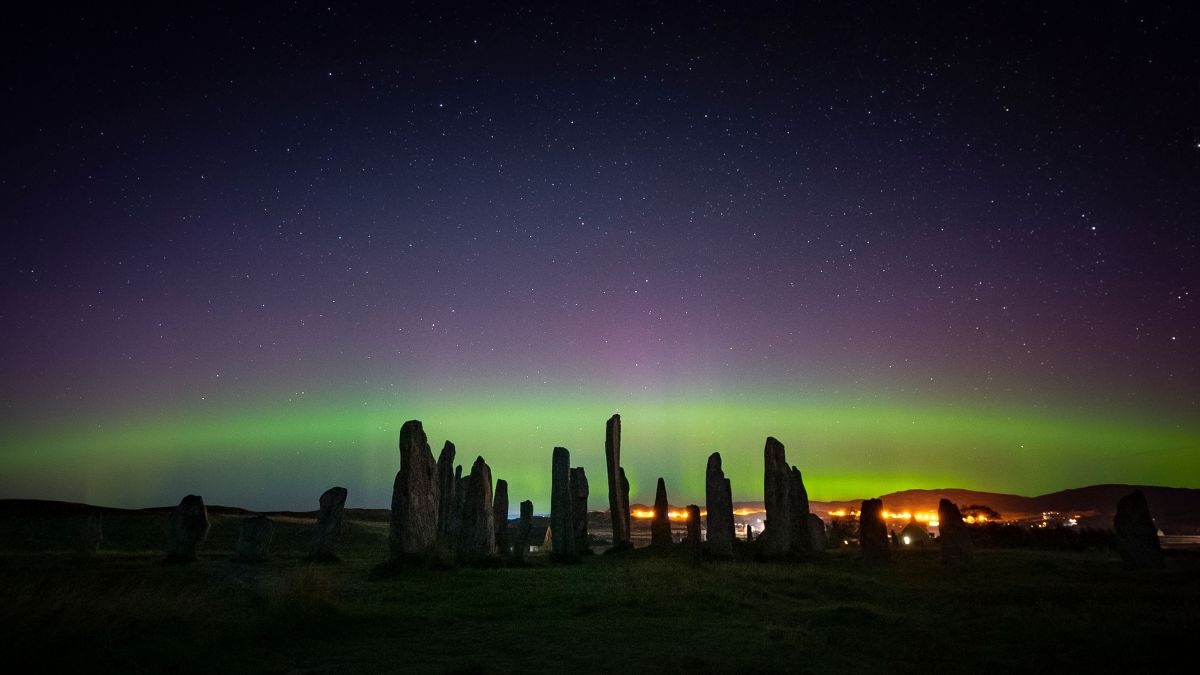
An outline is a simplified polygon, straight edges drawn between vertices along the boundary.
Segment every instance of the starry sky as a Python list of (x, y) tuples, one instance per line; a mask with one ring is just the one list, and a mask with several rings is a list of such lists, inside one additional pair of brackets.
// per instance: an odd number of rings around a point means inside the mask
[(620, 411), (634, 500), (650, 501), (656, 477), (665, 476), (673, 503), (702, 500), (705, 457), (720, 450), (737, 500), (761, 499), (762, 439), (779, 436), (817, 499), (861, 498), (909, 487), (962, 487), (1033, 494), (1108, 481), (1200, 487), (1200, 246), (1200, 51), (1194, 48), (1200, 13), (1188, 3), (823, 3), (677, 12), (653, 3), (583, 15), (551, 5), (495, 9), (405, 6), (385, 15), (361, 5), (35, 9), (6, 21), (0, 267), (0, 494), (137, 507), (175, 502), (185, 493), (252, 508), (312, 508), (326, 486), (346, 485), (352, 506), (384, 507), (398, 463), (396, 436), (405, 419), (422, 418), (435, 449), (451, 438), (463, 464), (482, 454), (518, 501), (548, 502), (551, 447), (562, 444), (602, 487), (604, 420)]

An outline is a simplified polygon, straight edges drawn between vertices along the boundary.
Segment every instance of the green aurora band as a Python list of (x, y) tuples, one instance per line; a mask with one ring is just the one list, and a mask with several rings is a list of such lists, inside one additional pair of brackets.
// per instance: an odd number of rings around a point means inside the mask
[(211, 503), (261, 508), (311, 508), (321, 490), (336, 483), (350, 487), (353, 507), (384, 507), (398, 466), (397, 435), (403, 420), (422, 419), (435, 456), (445, 438), (457, 444), (457, 462), (468, 466), (477, 454), (486, 457), (496, 477), (508, 480), (512, 504), (531, 497), (540, 513), (548, 503), (551, 448), (560, 445), (571, 449), (573, 465), (585, 466), (596, 488), (592, 496), (597, 507), (605, 503), (603, 441), (605, 419), (614, 411), (623, 413), (623, 456), (636, 502), (650, 500), (656, 477), (665, 476), (673, 503), (703, 502), (705, 459), (710, 452), (721, 451), (737, 500), (761, 500), (763, 441), (773, 434), (787, 446), (789, 461), (801, 468), (813, 500), (861, 498), (909, 488), (954, 487), (1033, 494), (1104, 482), (1192, 486), (1200, 484), (1200, 424), (1082, 412), (1051, 411), (1017, 406), (811, 400), (764, 395), (718, 400), (696, 397), (631, 399), (615, 411), (610, 402), (566, 396), (479, 396), (474, 398), (367, 401), (354, 397), (170, 411), (92, 421), (32, 423), (0, 430), (4, 463), (0, 486), (8, 496), (69, 499), (116, 506), (142, 506), (163, 503), (165, 494), (199, 492)]

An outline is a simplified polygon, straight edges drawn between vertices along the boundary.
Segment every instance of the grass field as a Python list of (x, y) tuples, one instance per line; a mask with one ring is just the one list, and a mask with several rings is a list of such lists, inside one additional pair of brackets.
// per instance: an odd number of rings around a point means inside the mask
[(105, 546), (99, 558), (84, 561), (65, 550), (77, 521), (67, 516), (38, 518), (8, 515), (0, 521), (0, 626), (6, 639), (6, 663), (31, 664), (40, 672), (74, 669), (91, 672), (353, 673), (366, 672), (934, 672), (1168, 670), (1168, 663), (1190, 652), (1200, 610), (1200, 559), (1174, 556), (1165, 571), (1129, 572), (1109, 553), (980, 550), (976, 567), (958, 575), (942, 572), (936, 549), (904, 552), (888, 567), (865, 566), (853, 551), (834, 551), (815, 564), (700, 563), (683, 554), (656, 558), (641, 550), (625, 556), (594, 556), (577, 565), (553, 565), (537, 557), (525, 568), (416, 570), (386, 580), (371, 580), (370, 570), (386, 556), (386, 522), (346, 522), (342, 565), (303, 565), (309, 520), (279, 519), (272, 561), (248, 566), (230, 561), (239, 519), (215, 515), (206, 555), (197, 563), (175, 567), (160, 564), (166, 514), (132, 513), (105, 516)]

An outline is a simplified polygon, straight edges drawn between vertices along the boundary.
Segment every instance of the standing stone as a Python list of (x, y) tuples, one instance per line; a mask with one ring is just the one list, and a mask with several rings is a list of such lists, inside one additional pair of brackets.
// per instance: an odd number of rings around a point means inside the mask
[(571, 492), (570, 491), (570, 457), (567, 448), (557, 447), (553, 449), (552, 464), (551, 524), (552, 550), (555, 555), (561, 557), (572, 557), (575, 553)]
[(486, 463), (482, 457), (478, 457), (473, 464), (468, 478), (462, 513), (462, 522), (459, 538), (458, 556), (462, 560), (469, 562), (477, 562), (495, 557), (496, 553), (492, 482), (490, 467)]
[(265, 515), (242, 518), (235, 558), (240, 562), (258, 562), (266, 559), (274, 533), (275, 525), (273, 521)]
[(572, 524), (575, 547), (575, 553), (582, 555), (590, 554), (588, 523), (588, 508), (589, 486), (583, 467), (571, 468), (569, 476), (572, 507)]
[(754, 542), (754, 531), (751, 525), (747, 524), (746, 529), (746, 542)]
[(507, 482), (502, 479), (496, 479), (494, 498), (492, 511), (495, 524), (495, 533), (494, 537), (497, 553), (502, 556), (509, 556), (510, 550), (508, 531), (508, 521), (509, 503)]
[(1165, 563), (1157, 533), (1145, 496), (1140, 489), (1119, 499), (1114, 522), (1117, 550), (1127, 565), (1137, 568), (1162, 568)]
[(947, 499), (940, 499), (938, 507), (939, 535), (938, 539), (941, 549), (942, 562), (945, 567), (952, 568), (965, 567), (973, 561), (973, 545), (969, 531), (964, 522), (958, 507)]
[(702, 544), (702, 531), (700, 507), (697, 505), (690, 505), (686, 507), (687, 515), (687, 535), (686, 542), (689, 546), (698, 550)]
[(605, 447), (610, 513), (613, 535), (613, 549), (630, 548), (630, 519), (628, 483), (620, 463), (621, 441), (621, 422), (619, 414), (613, 414), (607, 422), (606, 427)]
[(199, 549), (203, 546), (209, 530), (209, 521), (206, 508), (202, 497), (195, 495), (186, 495), (170, 516), (169, 524), (167, 557), (169, 561), (183, 562), (195, 560)]
[(530, 540), (532, 528), (533, 508), (533, 503), (528, 500), (520, 502), (520, 518), (517, 530), (516, 540), (513, 548), (514, 556), (517, 560), (523, 560), (528, 551), (531, 544)]
[(784, 445), (773, 437), (768, 437), (765, 446), (764, 498), (766, 514), (765, 533), (760, 535), (764, 554), (770, 556), (784, 556), (791, 552), (791, 534), (789, 489), (791, 481), (791, 471), (786, 461)]
[(808, 518), (809, 524), (808, 533), (811, 552), (823, 552), (827, 546), (827, 539), (825, 525), (819, 516), (813, 513), (809, 513)]
[(707, 551), (712, 556), (725, 558), (733, 556), (733, 540), (736, 539), (730, 480), (723, 473), (721, 456), (717, 451), (709, 456), (706, 472), (707, 547)]
[[(450, 536), (450, 530), (453, 521), (452, 510), (454, 506), (456, 484), (461, 475), (456, 475), (455, 464), (456, 449), (454, 444), (447, 440), (437, 460), (438, 510), (437, 547), (441, 553), (445, 554), (453, 550), (457, 543), (456, 539)], [(457, 536), (457, 531), (452, 534)]]
[(794, 555), (804, 555), (812, 552), (812, 535), (809, 531), (810, 521), (810, 514), (806, 488), (803, 483), (801, 472), (796, 467), (792, 465), (789, 476), (788, 495), (790, 534), (790, 552)]
[(883, 515), (883, 502), (879, 499), (869, 499), (862, 502), (859, 521), (860, 527), (859, 539), (862, 552), (864, 558), (871, 561), (885, 561), (890, 559), (891, 551), (887, 528)]
[(451, 557), (457, 551), (462, 524), (462, 518), (469, 478), (462, 476), (462, 465), (456, 465), (454, 476), (449, 521), (445, 529), (446, 542), (442, 552)]
[(345, 487), (332, 487), (324, 492), (319, 499), (319, 511), (310, 542), (310, 557), (317, 559), (336, 559), (335, 546), (341, 531), (343, 512), (347, 498), (348, 492)]
[(95, 510), (89, 510), (82, 521), (79, 533), (78, 548), (80, 555), (89, 557), (97, 555), (103, 538), (103, 529), (102, 514)]
[(664, 480), (661, 476), (658, 480), (654, 508), (654, 514), (651, 524), (651, 545), (655, 547), (670, 547), (672, 541), (671, 526), (669, 516), (669, 505)]
[(401, 467), (395, 478), (392, 498), (389, 547), (392, 559), (430, 553), (436, 541), (438, 521), (439, 497), (437, 467), (420, 420), (411, 420), (404, 423), (400, 432), (399, 445)]

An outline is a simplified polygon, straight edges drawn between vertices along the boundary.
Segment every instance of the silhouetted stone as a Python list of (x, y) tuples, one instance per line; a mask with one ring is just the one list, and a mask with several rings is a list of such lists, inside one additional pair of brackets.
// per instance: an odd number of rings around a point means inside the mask
[(496, 553), (492, 482), (490, 468), (481, 456), (476, 458), (468, 478), (462, 513), (462, 523), (459, 535), (458, 559), (468, 562), (476, 562), (495, 557)]
[(520, 517), (513, 551), (515, 559), (523, 560), (528, 551), (531, 544), (530, 538), (532, 529), (533, 505), (531, 501), (527, 500), (520, 503)]
[(575, 552), (582, 555), (590, 554), (588, 526), (588, 508), (589, 486), (583, 466), (570, 469), (570, 488), (572, 504), (572, 523)]
[(167, 558), (171, 561), (182, 562), (196, 560), (198, 552), (205, 542), (209, 529), (209, 521), (206, 508), (202, 497), (195, 495), (186, 495), (170, 516), (169, 523)]
[(973, 545), (968, 528), (964, 523), (959, 509), (955, 504), (946, 499), (941, 499), (938, 506), (939, 534), (938, 540), (940, 544), (942, 561), (944, 566), (954, 568), (967, 566), (973, 561)]
[(619, 414), (614, 414), (606, 423), (605, 451), (608, 485), (610, 513), (613, 535), (613, 548), (620, 549), (631, 547), (630, 536), (629, 487), (620, 463), (621, 443), (621, 422)]
[(654, 515), (651, 522), (651, 545), (655, 547), (669, 547), (672, 543), (671, 526), (669, 516), (669, 505), (664, 478), (658, 478), (654, 508)]
[(438, 491), (438, 511), (437, 548), (442, 555), (446, 555), (457, 547), (457, 530), (450, 532), (459, 517), (452, 514), (455, 504), (455, 491), (458, 481), (461, 477), (460, 473), (456, 473), (455, 463), (456, 449), (453, 443), (447, 440), (440, 453), (436, 464)]
[(809, 513), (808, 518), (809, 525), (807, 533), (809, 538), (809, 551), (814, 553), (823, 552), (827, 546), (827, 540), (824, 522), (820, 517), (813, 513)]
[(89, 557), (97, 555), (103, 538), (103, 527), (102, 514), (98, 511), (92, 510), (87, 513), (81, 522), (77, 544), (78, 551), (81, 555)]
[(275, 526), (273, 521), (266, 515), (260, 515), (242, 518), (236, 552), (236, 559), (241, 562), (258, 562), (266, 559), (274, 533)]
[(336, 559), (335, 551), (337, 540), (341, 531), (343, 513), (348, 494), (347, 490), (342, 487), (332, 487), (324, 492), (319, 499), (319, 511), (310, 542), (310, 558)]
[(686, 507), (687, 517), (687, 534), (686, 543), (690, 546), (699, 549), (702, 544), (702, 529), (700, 507), (697, 505), (690, 505)]
[(754, 532), (753, 527), (747, 524), (746, 529), (746, 538), (745, 538), (747, 542), (754, 542)]
[(436, 542), (438, 523), (439, 497), (437, 467), (420, 420), (411, 420), (404, 423), (400, 433), (399, 446), (401, 466), (395, 480), (392, 498), (389, 546), (392, 559), (431, 553)]
[(469, 478), (462, 476), (462, 465), (456, 465), (455, 470), (450, 504), (449, 521), (445, 528), (444, 534), (446, 543), (441, 552), (445, 556), (452, 558), (458, 549), (462, 524), (462, 518)]
[(1127, 565), (1137, 568), (1158, 568), (1165, 564), (1155, 524), (1150, 513), (1146, 499), (1141, 490), (1136, 490), (1118, 501), (1114, 524), (1118, 552)]
[(573, 557), (575, 553), (571, 492), (570, 491), (570, 457), (567, 448), (557, 447), (553, 451), (552, 460), (551, 531), (553, 553), (559, 557)]
[(791, 466), (789, 475), (788, 496), (788, 512), (790, 552), (795, 555), (804, 555), (812, 552), (812, 536), (809, 531), (810, 521), (809, 517), (810, 513), (806, 489), (803, 482), (801, 473), (796, 466)]
[(504, 479), (497, 479), (495, 485), (494, 498), (492, 511), (495, 524), (495, 543), (497, 553), (502, 556), (510, 556), (510, 546), (508, 534), (508, 521), (509, 503), (507, 483)]
[(790, 468), (787, 464), (784, 447), (775, 437), (768, 437), (764, 448), (764, 498), (766, 514), (764, 533), (760, 537), (763, 553), (769, 556), (784, 556), (791, 552), (791, 541), (792, 529), (790, 521), (791, 503), (789, 499), (789, 488), (792, 480)]
[(730, 479), (726, 478), (722, 468), (722, 461), (719, 453), (715, 452), (709, 456), (706, 471), (707, 550), (710, 555), (725, 558), (733, 556), (733, 541), (736, 537), (733, 510)]
[(862, 502), (860, 513), (860, 546), (865, 559), (873, 561), (885, 561), (890, 559), (891, 552), (888, 533), (883, 514), (883, 502), (878, 499), (870, 499)]

